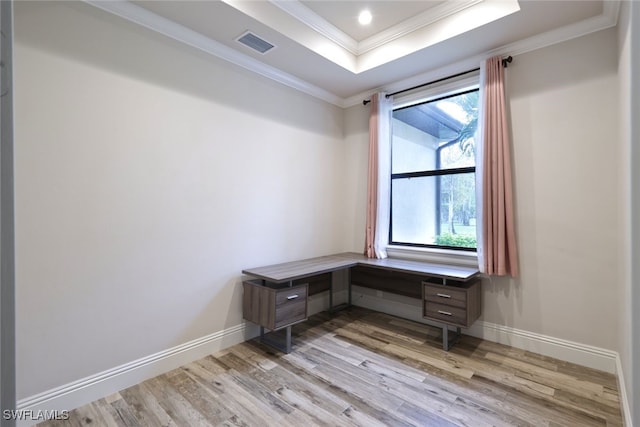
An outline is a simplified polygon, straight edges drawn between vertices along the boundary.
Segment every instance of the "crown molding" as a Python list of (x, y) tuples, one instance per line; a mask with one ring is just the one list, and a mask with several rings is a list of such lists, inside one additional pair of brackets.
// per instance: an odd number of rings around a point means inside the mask
[(498, 49), (488, 52), (488, 56), (495, 54), (507, 54), (516, 55), (528, 52), (556, 44), (612, 27), (617, 25), (618, 12), (620, 4), (620, 0), (604, 0), (603, 14), (559, 28), (524, 39), (501, 47)]
[(336, 95), (285, 72), (262, 62), (188, 28), (127, 1), (91, 0), (83, 0), (88, 4), (147, 28), (178, 41), (258, 74), (337, 106), (343, 107), (343, 99)]
[(298, 0), (283, 1), (269, 0), (270, 3), (282, 10), (317, 32), (345, 49), (350, 53), (357, 56), (359, 52), (359, 46), (358, 42), (342, 31), (317, 14)]
[(605, 0), (603, 3), (603, 12), (602, 14), (615, 22), (614, 25), (617, 25), (621, 3), (621, 0)]
[(487, 0), (467, 0), (463, 1), (449, 1), (434, 7), (376, 34), (362, 41), (358, 45), (357, 54), (359, 55), (370, 51), (436, 22), (482, 2)]
[(319, 33), (319, 34), (342, 47), (355, 56), (360, 55), (436, 22), (470, 7), (487, 0), (480, 0), (448, 1), (427, 10), (359, 42), (355, 40), (323, 18), (298, 0), (279, 1), (275, 0), (269, 0), (270, 3), (284, 11), (305, 25)]
[(343, 107), (347, 108), (360, 104), (372, 94), (380, 91), (391, 93), (418, 85), (422, 82), (434, 80), (477, 67), (483, 59), (498, 55), (519, 55), (576, 38), (595, 32), (616, 26), (617, 24), (621, 0), (604, 0), (603, 5), (603, 14), (553, 30), (511, 43), (452, 64), (422, 73), (392, 84), (372, 89), (347, 98), (343, 100)]

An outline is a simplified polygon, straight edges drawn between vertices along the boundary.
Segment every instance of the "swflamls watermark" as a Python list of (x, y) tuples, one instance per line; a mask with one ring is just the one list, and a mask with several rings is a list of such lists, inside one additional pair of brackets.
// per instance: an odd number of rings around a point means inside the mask
[(3, 410), (2, 414), (3, 420), (34, 421), (61, 420), (69, 420), (69, 410), (22, 410)]

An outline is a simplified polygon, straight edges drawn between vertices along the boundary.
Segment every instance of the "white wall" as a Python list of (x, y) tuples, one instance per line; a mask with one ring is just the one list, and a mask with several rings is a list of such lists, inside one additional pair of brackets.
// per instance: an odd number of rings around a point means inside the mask
[[(15, 386), (15, 268), (14, 233), (14, 178), (13, 155), (14, 150), (13, 121), (13, 2), (1, 2), (0, 7), (0, 29), (2, 36), (0, 40), (0, 60), (3, 64), (0, 68), (0, 87), (4, 88), (0, 100), (0, 408), (7, 410), (15, 409), (16, 405)], [(10, 426), (10, 421), (4, 420), (0, 422)]]
[(631, 23), (633, 46), (631, 61), (631, 75), (635, 77), (632, 81), (632, 103), (631, 107), (632, 127), (632, 176), (632, 251), (633, 257), (630, 263), (633, 267), (632, 274), (632, 296), (631, 311), (632, 321), (631, 325), (632, 337), (631, 361), (636, 363), (632, 369), (632, 380), (630, 397), (632, 404), (633, 419), (636, 423), (640, 422), (640, 367), (638, 363), (640, 356), (640, 170), (637, 166), (640, 162), (640, 124), (637, 119), (640, 115), (640, 83), (637, 77), (640, 73), (640, 24), (640, 4), (633, 2), (632, 7)]
[(618, 315), (624, 253), (624, 228), (618, 213), (625, 203), (619, 168), (618, 102), (616, 32), (610, 29), (518, 56), (509, 67), (507, 87), (512, 123), (516, 221), (521, 272), (521, 277), (515, 280), (499, 279), (485, 285), (484, 320), (550, 336), (617, 351), (619, 347), (616, 331), (619, 326)]
[(640, 83), (637, 78), (640, 73), (640, 5), (636, 2), (630, 2), (628, 40), (630, 45), (629, 50), (629, 63), (630, 97), (629, 114), (631, 127), (630, 132), (631, 158), (630, 156), (631, 172), (631, 276), (630, 290), (631, 296), (629, 309), (631, 318), (630, 331), (631, 340), (630, 349), (630, 366), (627, 377), (629, 383), (627, 387), (633, 419), (636, 423), (640, 422), (640, 367), (638, 363), (640, 359), (640, 168), (640, 124), (638, 120), (640, 116)]
[(17, 2), (15, 10), (17, 275), (17, 366), (18, 400), (241, 323), (240, 270), (244, 268), (344, 250), (344, 181), (343, 112), (338, 108), (211, 57), (79, 2)]
[(620, 211), (620, 218), (626, 229), (624, 245), (626, 249), (624, 258), (625, 264), (625, 273), (622, 281), (623, 287), (620, 297), (619, 306), (619, 327), (618, 331), (620, 346), (619, 352), (622, 370), (620, 374), (620, 379), (626, 390), (625, 391), (629, 402), (633, 402), (632, 377), (633, 366), (632, 361), (632, 275), (632, 237), (633, 223), (631, 219), (632, 207), (631, 178), (633, 161), (631, 156), (632, 148), (631, 130), (632, 122), (631, 106), (632, 90), (631, 56), (632, 52), (631, 23), (631, 2), (622, 2), (618, 26), (618, 62), (620, 109), (619, 122), (621, 147), (620, 170), (622, 177), (622, 189), (626, 192), (625, 205)]
[[(619, 166), (621, 145), (618, 136), (618, 100), (616, 32), (613, 28), (515, 57), (507, 72), (512, 124), (518, 242), (520, 253), (521, 275), (518, 279), (495, 279), (484, 282), (484, 321), (535, 333), (616, 351), (619, 347), (619, 304), (622, 287), (620, 280), (623, 275), (624, 228), (617, 213), (624, 205), (625, 194), (621, 189)], [(350, 155), (359, 156), (366, 147), (366, 108), (355, 106), (347, 110), (345, 135), (350, 146)], [(354, 229), (360, 229), (364, 220), (364, 211), (366, 168), (357, 173), (353, 193), (360, 210), (353, 219)], [(362, 236), (355, 235), (353, 250), (362, 248)], [(356, 157), (349, 157), (349, 164), (358, 165)]]

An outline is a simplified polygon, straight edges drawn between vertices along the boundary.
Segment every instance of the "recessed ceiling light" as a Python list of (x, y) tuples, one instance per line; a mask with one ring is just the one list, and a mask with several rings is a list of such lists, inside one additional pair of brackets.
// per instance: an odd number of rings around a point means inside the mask
[(372, 15), (370, 11), (368, 10), (364, 10), (358, 15), (358, 20), (361, 25), (368, 25), (372, 20)]

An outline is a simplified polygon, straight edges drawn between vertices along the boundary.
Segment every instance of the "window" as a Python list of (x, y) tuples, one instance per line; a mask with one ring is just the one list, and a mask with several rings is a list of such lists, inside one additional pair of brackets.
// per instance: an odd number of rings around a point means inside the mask
[(476, 250), (475, 196), (475, 135), (478, 119), (478, 84), (472, 88), (468, 86), (455, 92), (433, 96), (429, 99), (395, 108), (392, 115), (391, 178), (390, 244), (464, 250)]

